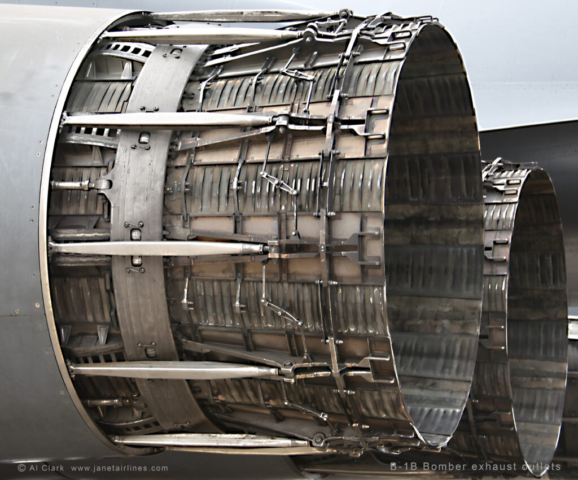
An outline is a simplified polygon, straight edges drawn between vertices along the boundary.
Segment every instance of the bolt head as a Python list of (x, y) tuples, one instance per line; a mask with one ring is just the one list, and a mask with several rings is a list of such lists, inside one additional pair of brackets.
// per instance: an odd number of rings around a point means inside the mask
[(313, 435), (313, 444), (317, 446), (321, 446), (324, 442), (325, 440), (325, 436), (323, 433), (319, 432)]

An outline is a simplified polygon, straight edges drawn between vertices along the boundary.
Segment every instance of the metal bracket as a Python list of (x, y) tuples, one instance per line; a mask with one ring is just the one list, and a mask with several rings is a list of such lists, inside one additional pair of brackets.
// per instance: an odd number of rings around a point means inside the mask
[(255, 106), (256, 100), (256, 95), (257, 85), (260, 81), (260, 77), (268, 71), (277, 59), (273, 56), (270, 57), (267, 57), (261, 69), (253, 78), (251, 84), (251, 101), (248, 110), (249, 112), (253, 110)]
[(299, 194), (299, 192), (291, 187), (284, 181), (273, 176), (266, 172), (266, 168), (272, 142), (273, 139), (271, 135), (268, 142), (265, 156), (260, 173), (260, 177), (272, 184), (273, 188), (277, 187), (281, 190), (285, 191), (291, 195), (295, 196)]
[(298, 47), (294, 47), (292, 55), (284, 67), (280, 71), (281, 74), (286, 75), (297, 80), (302, 81), (310, 82), (309, 90), (307, 98), (306, 104), (303, 111), (305, 113), (309, 113), (309, 107), (312, 95), (312, 90), (316, 79), (315, 75), (306, 74), (298, 70), (289, 70), (289, 67), (301, 49)]
[(189, 287), (190, 279), (188, 275), (187, 274), (185, 281), (185, 285), (183, 294), (183, 298), (181, 301), (181, 307), (183, 311), (189, 312), (194, 304), (194, 302), (189, 301), (188, 296)]
[(352, 131), (358, 136), (366, 138), (368, 140), (385, 140), (386, 137), (384, 133), (365, 132), (367, 126), (367, 122), (363, 122), (365, 123), (355, 125), (343, 124), (340, 126), (340, 130), (345, 131)]
[(200, 92), (199, 97), (199, 101), (197, 111), (200, 112), (204, 109), (202, 109), (204, 98), (204, 94), (205, 90), (212, 82), (221, 73), (223, 66), (216, 66), (213, 70), (209, 76), (199, 87)]
[(234, 311), (239, 314), (241, 314), (245, 311), (246, 307), (246, 305), (241, 304), (241, 295), (242, 277), (239, 273), (238, 275), (237, 273), (235, 283), (236, 281), (236, 293), (235, 298)]
[[(268, 257), (272, 259), (311, 258), (321, 255), (322, 257), (333, 256), (339, 256), (346, 257), (355, 264), (367, 266), (377, 266), (382, 265), (378, 257), (369, 257), (365, 260), (361, 260), (361, 241), (363, 236), (378, 236), (382, 233), (375, 231), (368, 231), (364, 232), (357, 232), (351, 235), (347, 240), (324, 243), (325, 237), (318, 242), (319, 252), (310, 252), (282, 253), (275, 250), (274, 247), (285, 244), (290, 245), (312, 245), (313, 243), (299, 240), (295, 241), (291, 240), (285, 241), (274, 240), (268, 241), (269, 251)], [(356, 246), (358, 250), (340, 250), (339, 247)], [(327, 283), (329, 279), (322, 279), (323, 284)], [(332, 216), (326, 215), (325, 218)]]
[(355, 264), (367, 266), (377, 266), (381, 265), (380, 257), (369, 257), (365, 260), (360, 260), (360, 253), (362, 249), (361, 244), (362, 237), (367, 236), (379, 236), (381, 232), (373, 231), (368, 231), (364, 232), (358, 232), (351, 235), (349, 239), (342, 243), (334, 243), (327, 245), (331, 247), (340, 246), (355, 245), (358, 249), (355, 251), (331, 251), (330, 254), (342, 256), (346, 257)]
[(502, 345), (496, 346), (492, 344), (491, 339), (484, 339), (480, 338), (479, 341), (480, 345), (489, 350), (502, 350), (502, 351), (506, 350), (506, 346)]
[(488, 260), (495, 262), (506, 262), (509, 258), (506, 256), (494, 256), (494, 250), (496, 245), (508, 245), (510, 241), (509, 238), (496, 238), (485, 242), (484, 249), (484, 257)]
[(281, 307), (277, 306), (267, 299), (266, 292), (266, 264), (264, 264), (262, 270), (262, 295), (261, 302), (263, 306), (270, 309), (274, 312), (279, 316), (284, 318), (289, 321), (295, 323), (300, 327), (303, 327), (303, 322)]

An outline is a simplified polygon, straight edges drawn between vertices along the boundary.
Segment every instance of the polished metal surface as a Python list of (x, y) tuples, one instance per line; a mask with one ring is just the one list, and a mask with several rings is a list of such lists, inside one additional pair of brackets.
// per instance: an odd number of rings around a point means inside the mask
[(231, 126), (248, 127), (268, 125), (273, 123), (273, 116), (259, 115), (237, 115), (217, 113), (197, 112), (181, 112), (175, 113), (160, 112), (156, 113), (135, 113), (113, 114), (101, 114), (88, 116), (82, 115), (67, 116), (63, 120), (62, 125), (77, 125), (99, 127), (130, 129), (160, 129), (173, 130), (177, 128), (185, 129), (189, 127)]
[(571, 340), (578, 340), (578, 318), (574, 317), (569, 317), (568, 332), (568, 338)]
[[(228, 36), (231, 43), (249, 40), (234, 29), (133, 26), (132, 31), (108, 32), (80, 70), (67, 102), (52, 173), (49, 233), (62, 239), (49, 244), (53, 292), (62, 344), (82, 398), (140, 398), (138, 402), (106, 409), (85, 401), (104, 430), (125, 435), (181, 431), (213, 431), (243, 428), (251, 432), (309, 439), (315, 448), (354, 453), (368, 450), (393, 451), (446, 444), (459, 421), (470, 387), (478, 335), (482, 295), (482, 197), (478, 141), (474, 111), (461, 58), (448, 33), (432, 18), (403, 19), (388, 14), (360, 19), (347, 14), (320, 19), (296, 30), (259, 30), (259, 43), (236, 49), (160, 45), (141, 56), (145, 40), (188, 43), (206, 33)], [(182, 380), (148, 381), (161, 370)], [(220, 368), (202, 371), (207, 362), (222, 362)], [(206, 34), (203, 42), (230, 43)], [(257, 371), (279, 379), (255, 378)], [(84, 190), (87, 181), (102, 188)], [(106, 336), (96, 334), (98, 325), (106, 329)], [(97, 241), (110, 230), (109, 241)]]
[(265, 245), (238, 243), (223, 243), (195, 241), (191, 242), (151, 241), (128, 242), (124, 241), (117, 241), (113, 242), (69, 243), (60, 244), (49, 242), (48, 246), (50, 253), (94, 255), (120, 255), (129, 256), (133, 255), (148, 256), (184, 256), (197, 257), (221, 255), (258, 255), (264, 252)]
[(131, 362), (115, 362), (94, 365), (78, 364), (69, 364), (70, 375), (78, 375), (152, 379), (179, 380), (215, 380), (239, 378), (268, 377), (277, 376), (278, 372), (274, 368), (215, 362), (158, 361), (150, 362), (144, 361), (140, 362), (135, 361)]
[(207, 10), (176, 12), (166, 12), (154, 13), (150, 16), (156, 20), (175, 21), (208, 22), (285, 22), (292, 21), (309, 20), (331, 16), (339, 16), (340, 12), (331, 13), (319, 11), (301, 10), (266, 10), (244, 9), (242, 10)]
[[(23, 442), (40, 423), (40, 437), (29, 444), (36, 458), (50, 460), (70, 442), (66, 455), (103, 455), (101, 451), (142, 455), (165, 450), (191, 453), (295, 457), (302, 473), (391, 475), (402, 462), (452, 458), (444, 472), (465, 461), (462, 477), (475, 473), (475, 461), (496, 466), (518, 464), (535, 476), (544, 475), (551, 461), (573, 463), (567, 453), (553, 454), (561, 436), (561, 452), (571, 452), (576, 429), (576, 321), (567, 317), (564, 244), (554, 189), (547, 174), (530, 164), (480, 163), (476, 116), (461, 57), (451, 37), (433, 17), (355, 16), (348, 9), (332, 13), (239, 9), (231, 11), (119, 14), (87, 19), (70, 10), (32, 19), (42, 33), (44, 18), (76, 25), (42, 64), (34, 53), (22, 66), (6, 59), (25, 96), (0, 100), (16, 112), (14, 124), (6, 122), (2, 167), (37, 150), (30, 177), (38, 173), (43, 151), (32, 141), (15, 146), (6, 132), (23, 132), (21, 111), (40, 111), (29, 128), (46, 146), (42, 181), (15, 191), (27, 178), (10, 167), (6, 201), (29, 198), (38, 216), (40, 258), (30, 255), (27, 265), (39, 264), (46, 319), (29, 283), (5, 282), (5, 334), (0, 351), (10, 371), (3, 373), (8, 431), (16, 440), (5, 447), (4, 461), (30, 460)], [(54, 82), (58, 91), (48, 100), (30, 96), (21, 66), (57, 71), (62, 60), (62, 72), (31, 73), (32, 80)], [(301, 22), (277, 30), (209, 27), (193, 22)], [(68, 440), (52, 443), (37, 412), (40, 404), (71, 425), (53, 428)], [(22, 23), (28, 9), (7, 10), (7, 18)], [(16, 233), (25, 233), (19, 206)], [(40, 360), (44, 365), (20, 378)]]
[(450, 444), (455, 450), (476, 453), (482, 461), (523, 462), (532, 474), (542, 477), (552, 461), (560, 433), (568, 364), (567, 317), (567, 297), (564, 248), (561, 224), (555, 193), (549, 175), (532, 165), (510, 164), (497, 159), (485, 166), (485, 255), (484, 276), (485, 292), (480, 343), (471, 397), (462, 424)]
[(233, 447), (246, 449), (249, 448), (279, 448), (302, 447), (308, 447), (309, 443), (304, 440), (288, 439), (284, 438), (237, 434), (165, 434), (167, 435), (125, 436), (127, 437), (113, 436), (112, 439), (115, 443), (123, 443), (133, 445), (164, 446), (197, 447)]
[[(204, 45), (208, 44), (219, 45), (229, 45), (252, 42), (272, 42), (282, 40), (298, 39), (303, 33), (295, 31), (272, 30), (239, 28), (224, 28), (216, 27), (210, 28), (181, 26), (173, 28), (159, 29), (144, 29), (128, 31), (115, 31), (104, 34), (102, 38), (119, 41), (140, 42), (156, 45)], [(171, 55), (178, 57), (179, 53), (174, 53), (175, 49), (171, 49)]]

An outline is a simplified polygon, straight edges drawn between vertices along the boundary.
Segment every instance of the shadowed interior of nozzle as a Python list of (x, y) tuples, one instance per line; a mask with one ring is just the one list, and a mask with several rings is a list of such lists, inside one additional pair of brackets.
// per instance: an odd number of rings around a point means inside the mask
[(508, 308), (507, 333), (510, 381), (513, 398), (513, 411), (521, 450), (533, 474), (542, 474), (554, 457), (562, 421), (567, 365), (567, 296), (565, 259), (562, 229), (555, 192), (548, 176), (543, 170), (535, 170), (529, 176), (522, 189), (512, 241), (508, 290)]
[(424, 28), (412, 46), (401, 72), (393, 111), (386, 185), (385, 263), (386, 267), (387, 311), (397, 369), (406, 405), (418, 429), (432, 443), (444, 443), (457, 426), (470, 389), (476, 355), (482, 302), (483, 214), (480, 154), (476, 119), (469, 87), (460, 54), (448, 33), (440, 27), (429, 26)]

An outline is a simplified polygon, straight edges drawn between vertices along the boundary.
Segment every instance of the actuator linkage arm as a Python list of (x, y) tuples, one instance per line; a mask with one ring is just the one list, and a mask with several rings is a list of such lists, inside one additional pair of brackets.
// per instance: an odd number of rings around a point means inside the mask
[[(230, 137), (209, 140), (195, 139), (176, 149), (179, 150), (241, 140), (248, 137), (271, 134), (277, 130), (281, 132), (285, 130), (324, 132), (327, 127), (327, 117), (323, 115), (311, 115), (307, 113), (296, 113), (284, 112), (277, 114), (252, 113), (238, 114), (207, 112), (138, 112), (134, 113), (102, 114), (64, 114), (61, 121), (61, 127), (69, 126), (132, 130), (189, 130), (207, 127), (226, 127), (257, 128)], [(384, 133), (365, 133), (367, 118), (345, 119), (336, 118), (341, 130), (350, 132), (356, 135), (375, 139), (384, 138)], [(370, 114), (389, 113), (387, 109), (371, 110)]]

